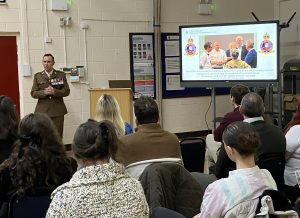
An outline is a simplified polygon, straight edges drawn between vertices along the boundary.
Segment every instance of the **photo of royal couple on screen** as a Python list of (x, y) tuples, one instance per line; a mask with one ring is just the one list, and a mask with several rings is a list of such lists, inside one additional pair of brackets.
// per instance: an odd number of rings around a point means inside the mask
[(254, 36), (255, 35), (252, 33), (247, 34), (214, 35), (204, 36), (204, 44), (199, 46), (200, 49), (199, 66), (200, 69), (222, 69), (245, 68), (257, 68), (257, 55), (256, 48), (257, 46), (254, 40)]

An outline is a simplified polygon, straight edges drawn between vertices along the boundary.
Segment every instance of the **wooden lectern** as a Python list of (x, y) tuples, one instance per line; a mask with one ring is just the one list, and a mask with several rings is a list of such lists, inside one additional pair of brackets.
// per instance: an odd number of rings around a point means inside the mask
[(98, 88), (92, 88), (94, 89), (89, 89), (90, 95), (90, 114), (91, 118), (94, 118), (96, 114), (96, 105), (98, 100), (101, 95), (106, 94), (114, 96), (118, 102), (121, 111), (122, 117), (125, 121), (131, 124), (132, 124), (133, 120), (133, 103), (132, 90), (129, 88), (108, 88), (104, 89)]

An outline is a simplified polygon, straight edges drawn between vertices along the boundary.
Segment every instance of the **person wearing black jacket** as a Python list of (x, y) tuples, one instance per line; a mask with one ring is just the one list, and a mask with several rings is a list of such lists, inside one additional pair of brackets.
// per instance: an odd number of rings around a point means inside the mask
[[(262, 98), (258, 94), (254, 93), (249, 93), (243, 97), (240, 108), (241, 112), (244, 117), (244, 121), (252, 124), (255, 128), (259, 135), (261, 141), (261, 145), (257, 151), (257, 156), (256, 163), (260, 168), (264, 168), (270, 171), (280, 191), (284, 182), (283, 177), (284, 163), (284, 159), (286, 147), (286, 142), (285, 137), (283, 133), (280, 128), (270, 123), (266, 122), (263, 118), (264, 110), (264, 106)], [(219, 179), (228, 177), (229, 170), (235, 169), (235, 164), (228, 157), (224, 148), (222, 144), (219, 154), (215, 167), (214, 175)], [(270, 164), (266, 165), (267, 160)]]

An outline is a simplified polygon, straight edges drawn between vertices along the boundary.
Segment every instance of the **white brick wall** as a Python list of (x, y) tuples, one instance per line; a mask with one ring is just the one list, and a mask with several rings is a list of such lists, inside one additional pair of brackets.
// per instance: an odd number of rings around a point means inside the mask
[[(63, 30), (59, 25), (58, 18), (68, 16), (72, 17), (72, 26), (66, 28), (67, 60), (67, 66), (84, 65), (84, 48), (83, 31), (80, 27), (81, 22), (87, 22), (90, 28), (86, 31), (87, 41), (87, 54), (90, 85), (82, 84), (70, 84), (72, 94), (64, 99), (70, 113), (66, 116), (64, 142), (70, 143), (77, 125), (89, 118), (89, 102), (88, 87), (108, 87), (108, 79), (130, 79), (128, 32), (152, 32), (152, 1), (148, 0), (74, 0), (68, 11), (47, 11), (49, 32), (52, 42), (48, 44), (44, 43), (46, 22), (42, 13), (44, 0), (14, 0), (5, 5), (0, 5), (0, 34), (12, 32), (19, 36), (19, 64), (25, 64), (28, 57), (24, 57), (25, 52), (29, 54), (31, 68), (34, 73), (42, 70), (41, 58), (46, 51), (54, 54), (57, 68), (64, 65)], [(274, 7), (276, 13), (276, 3), (271, 0), (234, 0), (230, 1), (216, 0), (217, 12), (210, 16), (201, 16), (197, 14), (198, 0), (162, 0), (161, 15), (161, 28), (163, 32), (178, 32), (178, 26), (184, 24), (243, 21), (255, 20), (249, 12), (254, 11), (262, 20), (274, 18)], [(209, 102), (209, 97), (196, 97), (193, 98), (169, 99), (163, 100), (163, 118), (164, 128), (173, 132), (182, 132), (202, 130), (208, 129), (203, 118)], [(21, 98), (22, 116), (34, 111), (36, 100), (32, 99), (29, 93), (31, 88), (33, 77), (25, 78), (20, 75)], [(26, 37), (21, 32), (24, 25), (21, 15), (21, 1), (27, 2), (29, 52), (23, 50)], [(221, 116), (231, 109), (227, 96), (217, 96), (217, 115)], [(281, 14), (281, 16), (288, 17), (290, 9), (299, 7), (299, 1), (293, 0), (291, 6), (284, 5), (287, 15)], [(293, 41), (300, 35), (292, 29)], [(210, 110), (207, 119), (210, 126), (212, 118)]]

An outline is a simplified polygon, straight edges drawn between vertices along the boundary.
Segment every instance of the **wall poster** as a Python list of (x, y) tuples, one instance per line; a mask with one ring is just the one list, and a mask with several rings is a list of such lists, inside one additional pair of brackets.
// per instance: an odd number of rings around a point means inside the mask
[(154, 44), (154, 33), (129, 33), (130, 44), (129, 42), (130, 48), (130, 61), (131, 79), (132, 83), (134, 98), (138, 98), (142, 95), (150, 96), (155, 98), (155, 81)]

